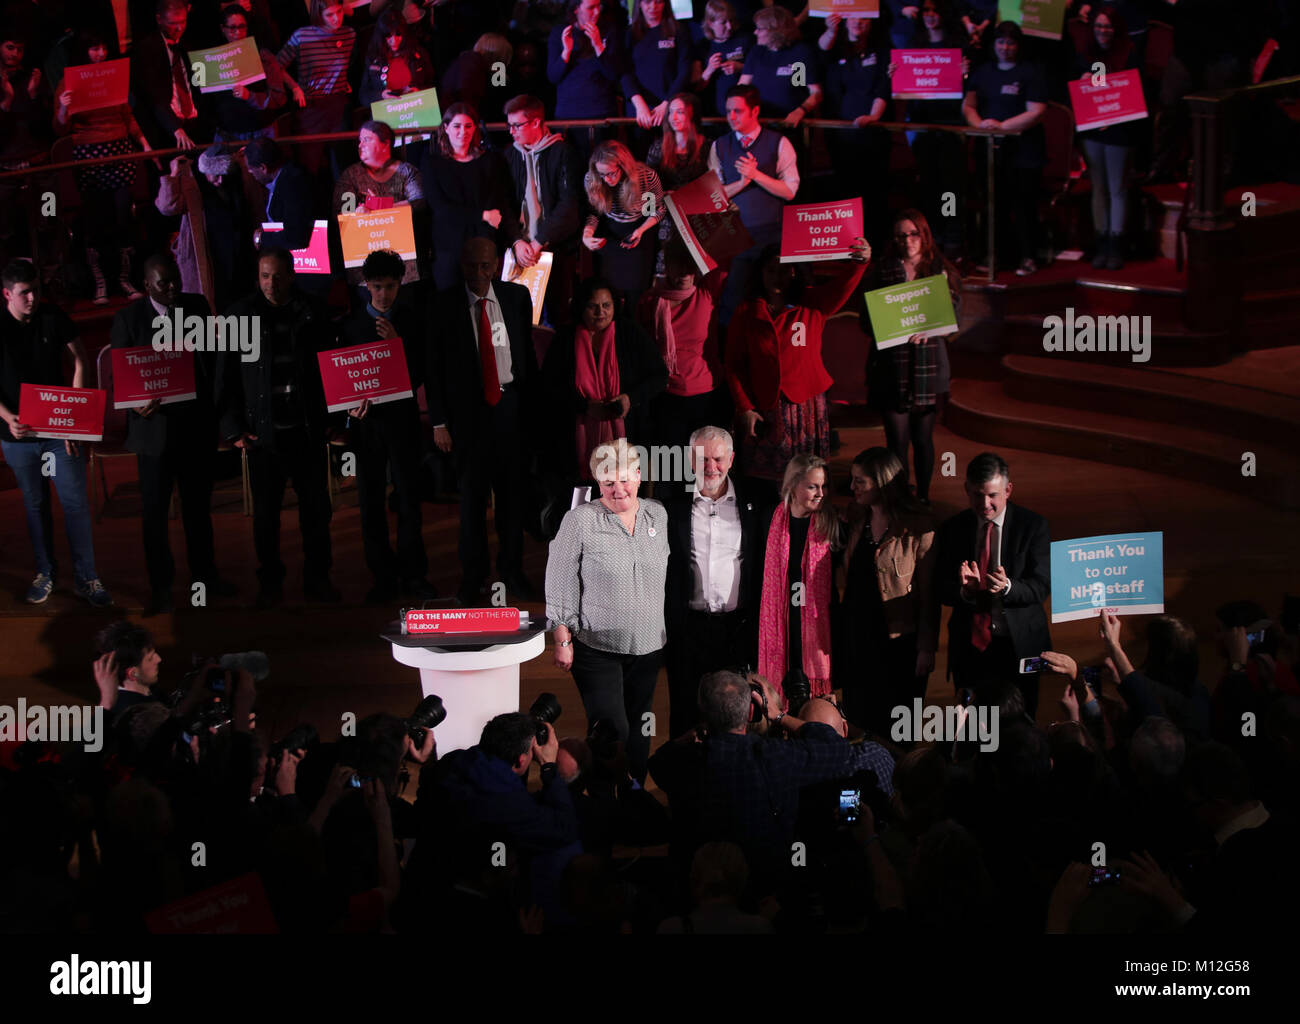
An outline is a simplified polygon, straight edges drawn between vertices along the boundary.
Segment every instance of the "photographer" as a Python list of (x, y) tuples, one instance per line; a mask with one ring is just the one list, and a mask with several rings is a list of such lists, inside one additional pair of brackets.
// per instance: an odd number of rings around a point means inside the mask
[[(807, 722), (787, 713), (782, 697), (760, 676), (752, 682), (732, 671), (710, 673), (700, 681), (699, 702), (704, 720), (704, 733), (697, 730), (661, 747), (650, 761), (650, 772), (669, 798), (675, 826), (673, 855), (684, 866), (698, 844), (712, 840), (734, 842), (742, 848), (751, 867), (753, 893), (760, 895), (770, 892), (788, 866), (802, 786), (848, 774), (849, 745), (835, 730), (819, 722)], [(760, 719), (791, 734), (787, 741), (750, 734), (747, 724)]]
[(105, 628), (96, 636), (95, 645), (98, 656), (94, 663), (94, 675), (100, 694), (100, 706), (110, 713), (110, 721), (116, 721), (125, 710), (140, 703), (160, 700), (151, 689), (158, 681), (161, 660), (150, 632), (125, 619)]

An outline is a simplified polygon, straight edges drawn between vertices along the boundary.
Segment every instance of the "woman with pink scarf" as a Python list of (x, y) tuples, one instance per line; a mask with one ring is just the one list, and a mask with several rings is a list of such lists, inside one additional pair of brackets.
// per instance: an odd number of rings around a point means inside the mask
[(575, 297), (576, 326), (556, 335), (542, 368), (542, 389), (551, 413), (550, 443), (547, 447), (553, 469), (569, 481), (587, 480), (590, 455), (598, 445), (629, 437), (635, 443), (647, 444), (648, 410), (651, 400), (664, 390), (669, 375), (652, 341), (634, 320), (617, 314), (614, 290), (604, 279), (592, 278), (582, 282)]
[(759, 617), (759, 672), (781, 691), (793, 673), (802, 672), (814, 697), (831, 693), (831, 625), (833, 590), (833, 552), (840, 548), (841, 526), (830, 499), (827, 463), (816, 455), (800, 454), (789, 460), (780, 491), (781, 501), (773, 515), (767, 539)]

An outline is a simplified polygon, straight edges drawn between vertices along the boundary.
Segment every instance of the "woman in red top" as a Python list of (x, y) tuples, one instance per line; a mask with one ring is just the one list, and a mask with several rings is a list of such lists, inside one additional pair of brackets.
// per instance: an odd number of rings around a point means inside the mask
[(825, 320), (839, 310), (856, 290), (872, 254), (866, 238), (857, 238), (853, 248), (852, 263), (838, 265), (834, 277), (816, 286), (806, 286), (793, 264), (780, 264), (778, 245), (767, 246), (758, 262), (750, 297), (737, 310), (729, 324), (725, 354), (727, 380), (736, 409), (742, 474), (749, 477), (779, 483), (792, 456), (804, 453), (826, 458), (830, 456), (830, 431), (825, 394), (833, 382), (820, 357)]

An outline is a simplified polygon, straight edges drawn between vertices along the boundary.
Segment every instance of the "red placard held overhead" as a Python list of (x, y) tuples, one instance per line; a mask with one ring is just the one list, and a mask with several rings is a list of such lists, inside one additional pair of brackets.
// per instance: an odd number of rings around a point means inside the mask
[(891, 49), (890, 62), (895, 69), (891, 79), (891, 93), (894, 98), (926, 100), (963, 98), (962, 53), (960, 49), (937, 48), (933, 49)]
[(184, 350), (168, 351), (156, 351), (150, 346), (112, 349), (113, 389), (114, 409), (143, 407), (156, 398), (162, 405), (190, 400), (196, 397), (195, 373), (193, 354)]
[(413, 397), (401, 338), (391, 338), (361, 345), (321, 352), (318, 357), (328, 411), (332, 413), (357, 407), (367, 398), (373, 405)]
[(1091, 79), (1068, 81), (1071, 101), (1075, 116), (1077, 129), (1081, 131), (1102, 128), (1129, 121), (1147, 118), (1148, 114), (1138, 71), (1130, 70), (1104, 75), (1104, 84), (1094, 85)]
[(784, 207), (780, 259), (782, 263), (849, 259), (854, 239), (863, 235), (864, 227), (862, 200), (858, 198), (829, 203), (788, 205)]
[(99, 442), (102, 438), (107, 391), (103, 390), (40, 385), (22, 383), (20, 387), (19, 421), (32, 429), (35, 437)]

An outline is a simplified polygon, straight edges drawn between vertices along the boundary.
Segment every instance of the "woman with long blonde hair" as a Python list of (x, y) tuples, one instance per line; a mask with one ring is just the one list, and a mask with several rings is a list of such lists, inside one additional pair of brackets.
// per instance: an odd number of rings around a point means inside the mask
[(832, 553), (841, 546), (841, 528), (831, 500), (829, 469), (826, 460), (811, 454), (798, 454), (788, 462), (781, 487), (781, 500), (773, 514), (767, 539), (759, 617), (759, 672), (784, 691), (787, 682), (802, 672), (814, 697), (831, 693), (831, 631), (833, 592)]
[(587, 217), (582, 237), (584, 246), (597, 254), (597, 271), (608, 280), (625, 300), (629, 309), (634, 310), (642, 292), (649, 287), (655, 266), (656, 227), (666, 213), (661, 182), (655, 170), (635, 160), (626, 146), (616, 141), (598, 143), (592, 153), (584, 182), (588, 200), (594, 212)]

